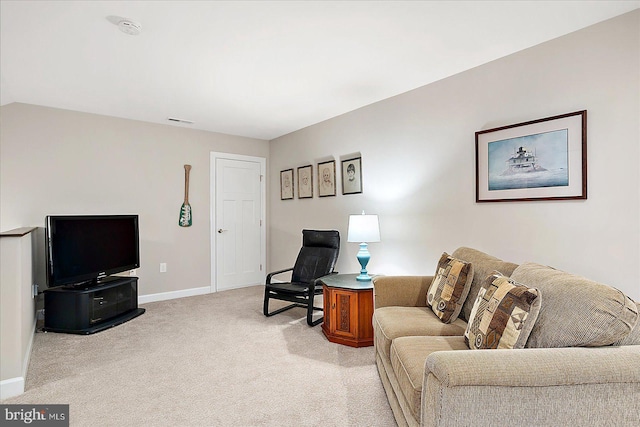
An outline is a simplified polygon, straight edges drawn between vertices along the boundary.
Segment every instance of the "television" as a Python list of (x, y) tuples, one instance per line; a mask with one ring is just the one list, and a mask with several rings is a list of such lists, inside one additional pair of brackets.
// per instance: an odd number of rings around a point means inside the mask
[(108, 276), (140, 267), (139, 254), (139, 236), (138, 215), (48, 215), (46, 219), (46, 234), (47, 284), (48, 288), (63, 286), (87, 286), (96, 285)]

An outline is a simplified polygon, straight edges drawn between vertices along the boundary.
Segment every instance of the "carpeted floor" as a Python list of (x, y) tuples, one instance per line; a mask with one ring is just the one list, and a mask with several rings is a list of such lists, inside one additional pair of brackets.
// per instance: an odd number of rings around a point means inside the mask
[(262, 315), (262, 286), (256, 286), (212, 294), (145, 304), (146, 313), (124, 324), (93, 335), (86, 336), (52, 333), (36, 333), (24, 394), (1, 403), (70, 404), (70, 421), (72, 426), (396, 426), (375, 367), (373, 347), (357, 349), (328, 342), (319, 327), (306, 326), (304, 309), (299, 308), (268, 318)]

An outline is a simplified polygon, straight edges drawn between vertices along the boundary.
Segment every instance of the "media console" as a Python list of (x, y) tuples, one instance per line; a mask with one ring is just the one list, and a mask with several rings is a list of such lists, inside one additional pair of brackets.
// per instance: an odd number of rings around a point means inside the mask
[(109, 277), (97, 285), (88, 287), (60, 287), (48, 289), (44, 292), (45, 308), (44, 331), (59, 332), (77, 334), (92, 334), (120, 324), (132, 319), (144, 313), (146, 309), (138, 308), (137, 299), (137, 277)]

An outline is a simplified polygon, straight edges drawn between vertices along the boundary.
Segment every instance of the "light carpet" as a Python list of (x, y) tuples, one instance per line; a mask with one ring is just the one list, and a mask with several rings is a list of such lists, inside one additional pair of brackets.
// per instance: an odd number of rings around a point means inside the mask
[[(89, 336), (52, 333), (36, 333), (24, 393), (1, 403), (52, 404), (70, 404), (70, 425), (78, 426), (396, 426), (375, 366), (373, 347), (353, 348), (328, 342), (319, 326), (309, 328), (305, 321), (305, 310), (299, 307), (268, 318), (262, 315), (262, 285), (211, 294), (144, 304), (145, 314), (119, 326)], [(277, 307), (280, 302), (274, 300), (271, 307)]]

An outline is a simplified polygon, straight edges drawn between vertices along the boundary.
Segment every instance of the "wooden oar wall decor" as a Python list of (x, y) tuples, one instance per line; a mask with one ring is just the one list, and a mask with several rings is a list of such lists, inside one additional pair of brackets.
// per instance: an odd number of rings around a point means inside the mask
[(188, 200), (189, 184), (189, 176), (191, 168), (191, 165), (184, 165), (185, 173), (185, 192), (184, 201), (180, 209), (179, 226), (184, 227), (188, 227), (192, 225), (192, 214), (191, 207)]

